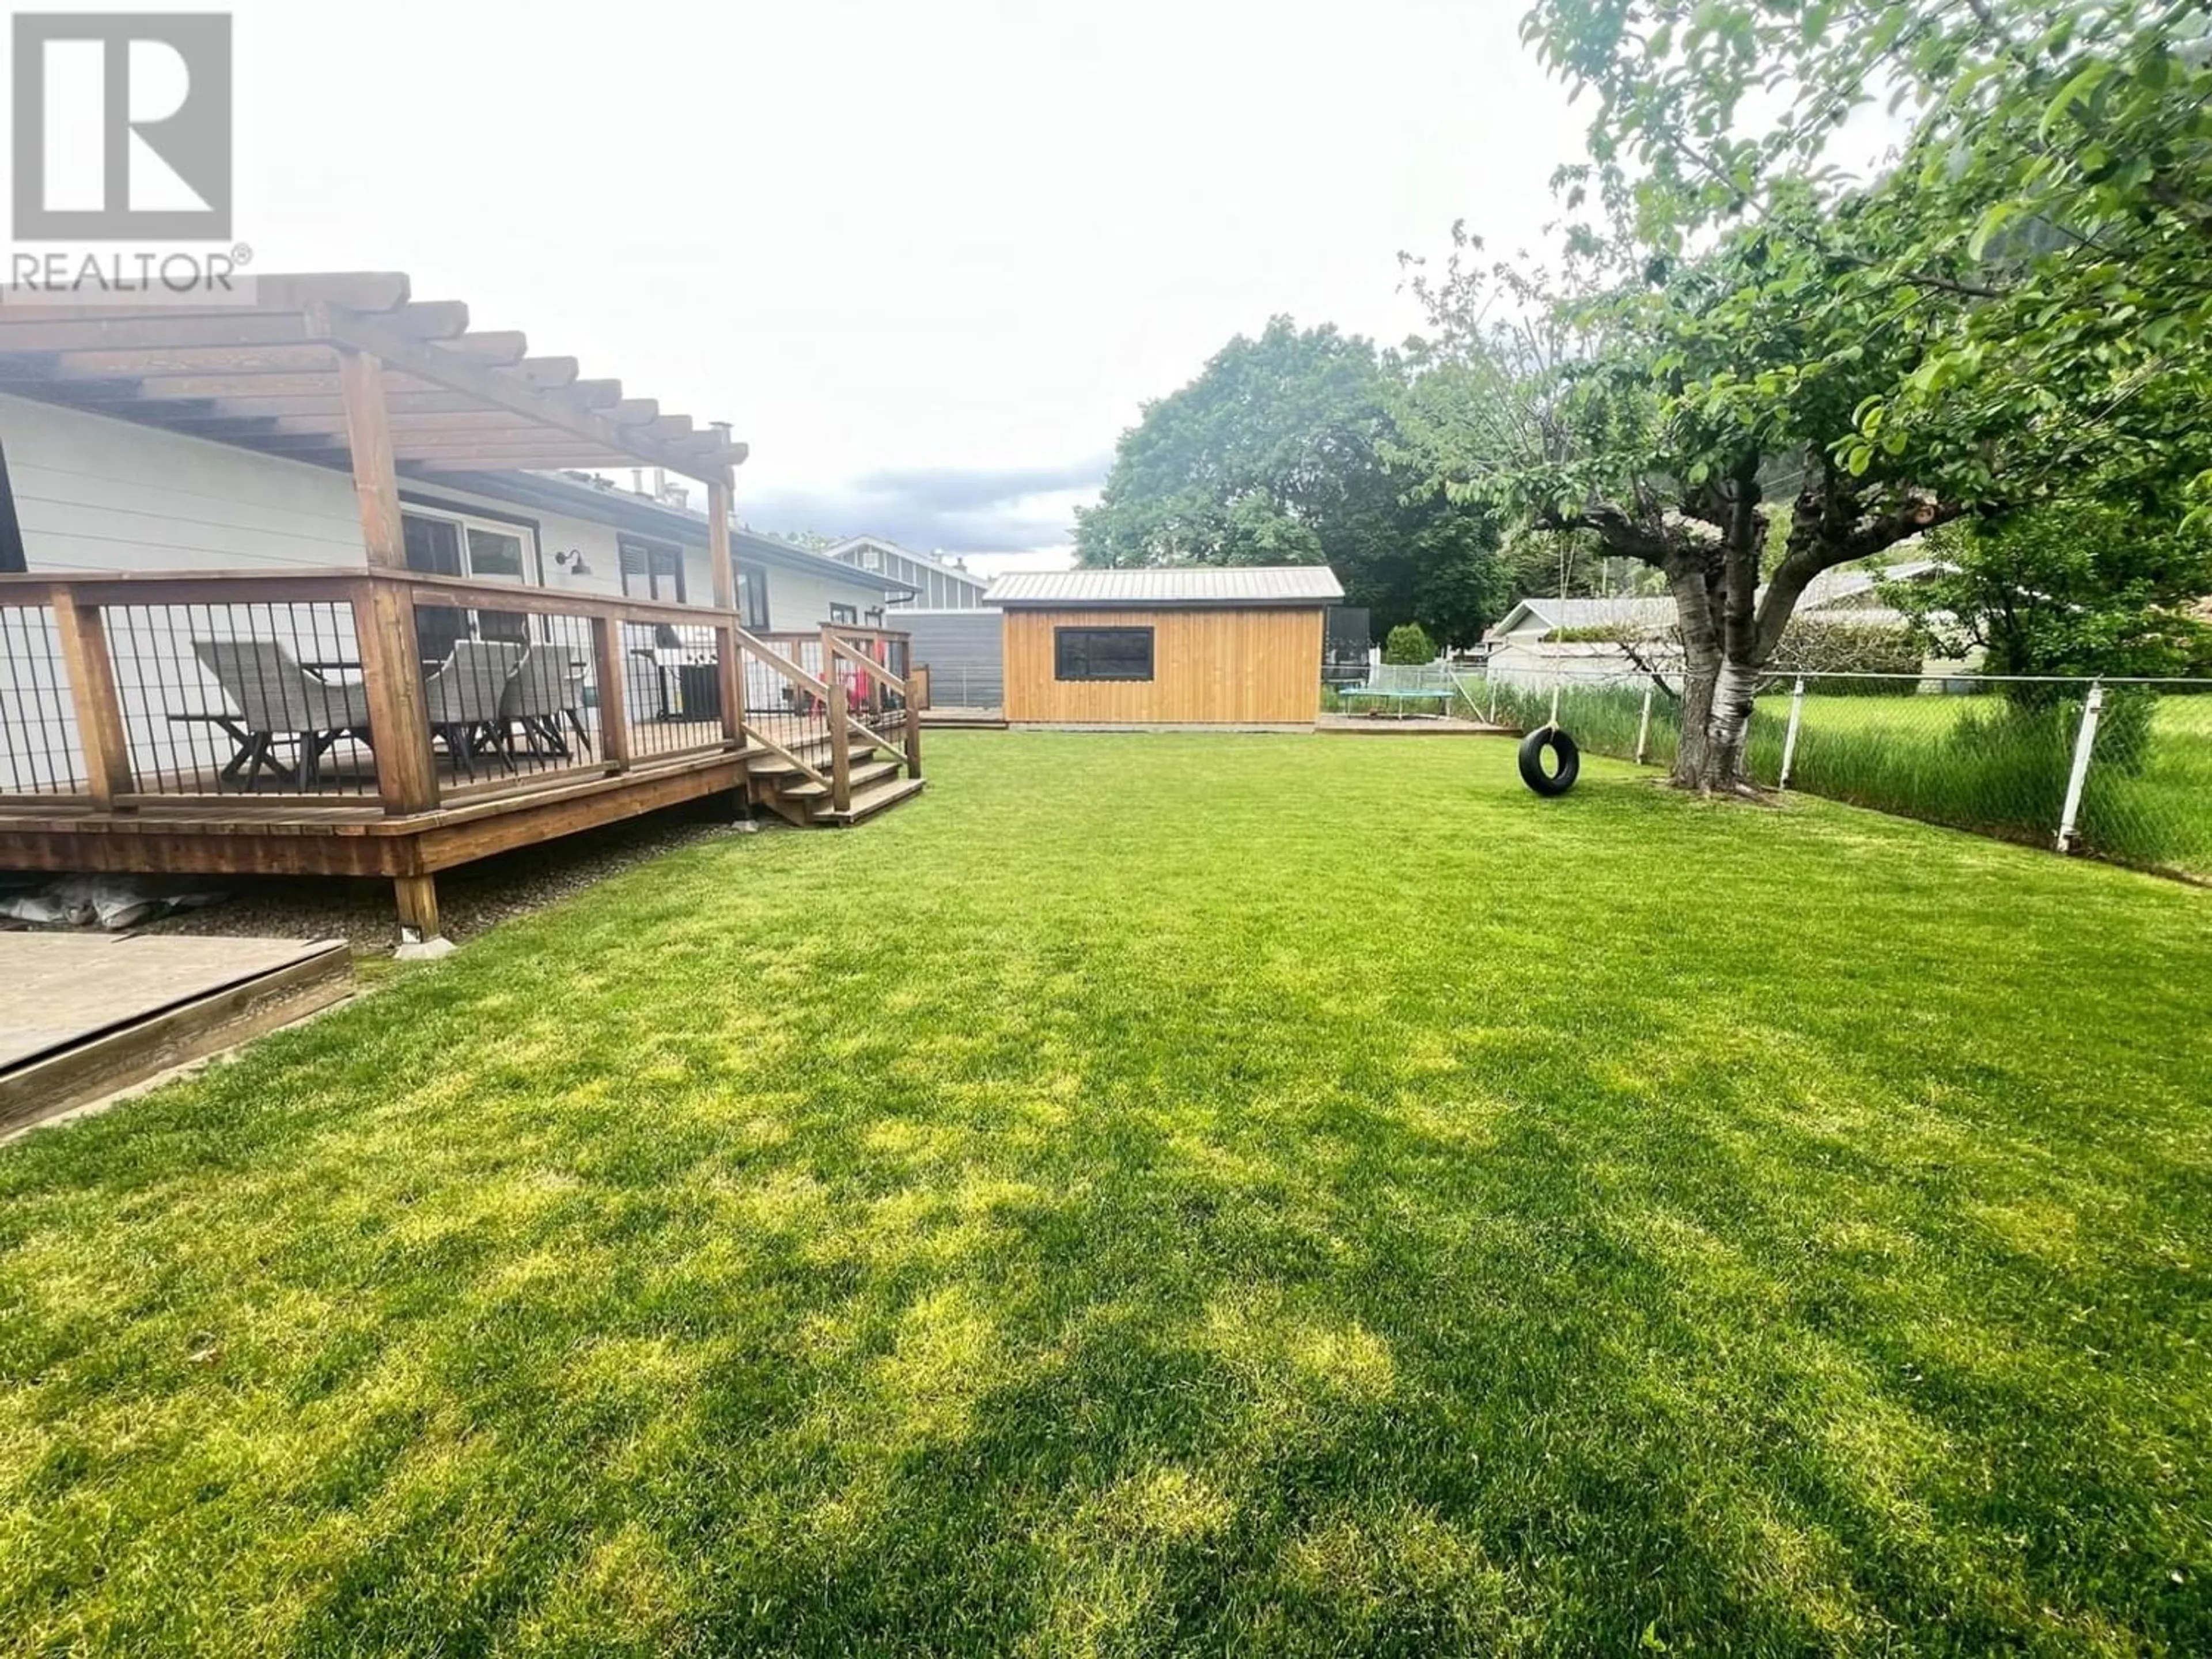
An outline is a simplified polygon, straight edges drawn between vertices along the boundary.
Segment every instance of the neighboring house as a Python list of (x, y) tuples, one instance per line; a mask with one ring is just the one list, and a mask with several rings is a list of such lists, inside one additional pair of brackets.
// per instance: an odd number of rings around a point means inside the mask
[(1957, 568), (1943, 561), (1926, 559), (1898, 562), (1877, 570), (1848, 567), (1825, 571), (1808, 584), (1798, 606), (1798, 614), (1829, 621), (1846, 621), (1867, 626), (1905, 626), (1909, 620), (1905, 612), (1884, 602), (1881, 589), (1916, 584), (1953, 572)]
[(959, 566), (929, 555), (917, 553), (880, 538), (859, 536), (827, 549), (826, 556), (860, 570), (884, 576), (891, 592), (889, 603), (895, 606), (909, 603), (917, 610), (974, 610), (982, 607), (989, 584)]
[(1005, 715), (1014, 724), (1313, 726), (1319, 709), (1326, 612), (1344, 598), (1340, 582), (1326, 566), (1146, 568), (1007, 574), (994, 586), (989, 603), (1004, 611)]
[(908, 634), (914, 660), (929, 665), (932, 706), (940, 708), (985, 710), (1000, 708), (1004, 699), (1003, 633), (1000, 612), (992, 608), (931, 611), (896, 605), (889, 613), (888, 626)]
[[(1539, 597), (1521, 599), (1486, 635), (1489, 675), (1504, 680), (1626, 685), (1643, 677), (1621, 640), (1664, 639), (1675, 626), (1675, 605), (1670, 598), (1583, 599)], [(1601, 631), (1618, 636), (1610, 640), (1588, 637)]]
[[(1676, 623), (1675, 602), (1669, 597), (1581, 599), (1535, 597), (1521, 599), (1487, 634), (1489, 672), (1496, 678), (1614, 685), (1637, 683), (1644, 674), (1631, 654), (1638, 642), (1652, 642), (1663, 662)], [(1908, 620), (1904, 612), (1883, 602), (1883, 587), (1928, 580), (1950, 568), (1939, 560), (1902, 562), (1882, 569), (1839, 568), (1823, 573), (1808, 584), (1795, 615), (1808, 622), (1875, 629), (1903, 628)], [(1929, 659), (1924, 672), (1947, 672), (1957, 665)]]

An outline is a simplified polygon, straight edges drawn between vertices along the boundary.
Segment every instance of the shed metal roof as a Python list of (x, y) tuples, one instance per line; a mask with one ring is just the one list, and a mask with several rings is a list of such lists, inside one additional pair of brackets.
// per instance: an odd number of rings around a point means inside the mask
[(1326, 566), (1265, 567), (1194, 567), (1083, 569), (1060, 572), (1011, 574), (998, 578), (984, 599), (988, 605), (1036, 608), (1137, 607), (1310, 608), (1340, 603), (1345, 592), (1333, 572)]

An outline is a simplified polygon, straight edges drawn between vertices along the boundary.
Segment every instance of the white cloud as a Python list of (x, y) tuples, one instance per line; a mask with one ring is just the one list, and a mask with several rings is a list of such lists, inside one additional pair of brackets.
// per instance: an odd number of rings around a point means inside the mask
[[(1533, 242), (1549, 212), (1549, 169), (1579, 151), (1579, 118), (1517, 42), (1521, 0), (1372, 0), (1364, 6), (1152, 0), (1089, 8), (977, 1), (627, 5), (611, 29), (602, 6), (386, 0), (372, 29), (337, 5), (239, 0), (239, 229), (270, 269), (407, 269), (421, 297), (470, 300), (480, 326), (512, 327), (697, 419), (729, 418), (754, 448), (740, 489), (749, 503), (862, 496), (868, 479), (1064, 471), (1104, 455), (1146, 398), (1173, 390), (1229, 337), (1280, 311), (1394, 339), (1415, 320), (1396, 286), (1400, 248), (1435, 248), (1462, 215), (1498, 250)], [(987, 542), (1026, 510), (993, 503)], [(928, 541), (957, 542), (957, 514)]]

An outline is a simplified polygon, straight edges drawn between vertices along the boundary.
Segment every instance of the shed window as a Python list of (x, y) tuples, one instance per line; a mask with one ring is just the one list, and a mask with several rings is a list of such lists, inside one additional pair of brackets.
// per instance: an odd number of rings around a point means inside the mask
[(1154, 677), (1154, 630), (1150, 628), (1066, 628), (1055, 629), (1055, 679), (1061, 681), (1151, 681)]

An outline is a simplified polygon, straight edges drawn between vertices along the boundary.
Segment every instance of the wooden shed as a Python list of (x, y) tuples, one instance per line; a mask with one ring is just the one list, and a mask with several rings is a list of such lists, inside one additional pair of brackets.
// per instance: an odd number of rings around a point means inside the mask
[(1271, 568), (1205, 567), (1092, 569), (1007, 575), (994, 585), (987, 602), (1003, 610), (1005, 712), (1010, 723), (1093, 726), (1311, 726), (1317, 719), (1326, 611), (1343, 599), (1341, 586), (1326, 566)]

